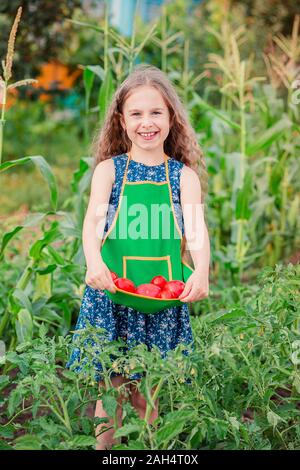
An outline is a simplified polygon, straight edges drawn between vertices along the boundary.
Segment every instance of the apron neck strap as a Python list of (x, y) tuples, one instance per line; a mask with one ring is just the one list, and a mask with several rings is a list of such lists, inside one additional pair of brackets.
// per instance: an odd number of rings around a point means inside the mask
[[(169, 182), (169, 171), (168, 166), (167, 155), (164, 153), (163, 152), (165, 167), (166, 177), (166, 181)], [(125, 184), (127, 180), (127, 173), (129, 162), (132, 158), (131, 157), (131, 151), (128, 151), (127, 153), (128, 157), (126, 166), (125, 171)]]

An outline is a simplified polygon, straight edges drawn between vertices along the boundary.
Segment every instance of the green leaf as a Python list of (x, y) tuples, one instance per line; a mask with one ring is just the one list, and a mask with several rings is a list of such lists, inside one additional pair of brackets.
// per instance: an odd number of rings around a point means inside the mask
[(240, 426), (240, 423), (235, 416), (231, 416), (227, 419), (229, 419), (229, 421), (234, 429), (239, 430)]
[(203, 316), (202, 321), (207, 322), (213, 322), (222, 321), (226, 319), (231, 319), (240, 317), (245, 316), (245, 312), (243, 309), (236, 307), (233, 308), (229, 310), (225, 309), (216, 312), (212, 312), (207, 314)]
[(295, 365), (300, 365), (300, 349), (299, 349), (295, 351), (291, 354), (291, 362)]
[(66, 20), (77, 25), (84, 26), (95, 31), (100, 32), (104, 32), (104, 28), (97, 26), (94, 25), (89, 23), (83, 22), (76, 20), (68, 19)]
[(241, 219), (245, 220), (249, 220), (251, 214), (250, 203), (251, 194), (252, 186), (252, 173), (250, 169), (248, 169), (245, 175), (243, 187), (237, 190), (237, 195), (235, 209), (235, 216), (237, 220)]
[(212, 114), (221, 120), (226, 123), (232, 128), (238, 130), (240, 130), (240, 125), (237, 123), (231, 120), (224, 114), (213, 107), (204, 101), (197, 93), (193, 92), (193, 102), (200, 105), (200, 107), (211, 112)]
[(39, 450), (42, 448), (42, 444), (38, 436), (34, 435), (26, 434), (24, 435), (19, 437), (15, 439), (14, 449), (19, 450)]
[(14, 300), (18, 300), (20, 305), (26, 309), (32, 314), (33, 308), (32, 310), (32, 305), (28, 296), (24, 291), (24, 290), (17, 288), (15, 288), (12, 293)]
[(268, 148), (276, 141), (281, 138), (285, 131), (291, 128), (292, 123), (288, 117), (284, 116), (281, 120), (269, 128), (262, 134), (260, 136), (256, 136), (255, 141), (251, 144), (247, 146), (246, 151), (246, 155), (251, 156), (262, 150), (266, 150)]
[(12, 231), (5, 233), (5, 234), (2, 239), (2, 242), (0, 252), (1, 259), (5, 248), (10, 240), (24, 227), (20, 226), (16, 226)]
[(94, 74), (89, 68), (85, 67), (84, 70), (83, 77), (84, 85), (86, 96), (86, 108), (87, 110), (89, 106), (90, 96), (94, 80), (95, 75)]
[(194, 416), (194, 410), (193, 410), (182, 408), (182, 409), (171, 412), (166, 415), (165, 420), (167, 422), (171, 421), (172, 422), (176, 419), (184, 420), (187, 422), (190, 420), (192, 420)]
[(0, 436), (4, 437), (2, 438), (7, 438), (9, 439), (14, 437), (14, 429), (12, 424), (7, 425), (3, 426), (1, 424), (0, 429)]
[(19, 411), (19, 405), (21, 404), (22, 400), (22, 396), (19, 390), (16, 388), (10, 393), (8, 405), (8, 414), (10, 418), (13, 414), (15, 412)]
[(51, 297), (52, 293), (52, 276), (51, 272), (46, 274), (41, 274), (37, 273), (36, 275), (34, 287), (34, 294), (32, 299), (34, 303), (38, 298), (45, 297), (48, 299)]
[(97, 76), (102, 80), (100, 81), (104, 81), (105, 77), (105, 72), (103, 68), (99, 65), (90, 65), (86, 66), (86, 70), (87, 69), (93, 73), (93, 74)]
[(46, 432), (48, 436), (53, 436), (59, 432), (59, 426), (50, 419), (52, 418), (41, 417), (39, 420), (39, 424), (40, 428)]
[(190, 443), (191, 449), (196, 449), (198, 448), (205, 437), (207, 432), (207, 426), (205, 422), (202, 422), (198, 429), (194, 428), (194, 429), (191, 434), (190, 439)]
[(276, 427), (279, 421), (283, 421), (286, 422), (286, 420), (282, 418), (277, 414), (271, 410), (267, 413), (267, 419), (270, 425), (271, 424), (273, 426), (273, 430)]
[(94, 74), (90, 69), (89, 67), (85, 67), (83, 75), (85, 89), (89, 94), (91, 90), (93, 85), (94, 78)]
[(141, 431), (142, 423), (140, 424), (129, 424), (125, 425), (120, 428), (118, 428), (114, 435), (116, 438), (124, 436), (128, 436), (132, 433)]
[(45, 159), (41, 156), (29, 156), (16, 160), (12, 160), (8, 162), (5, 162), (0, 165), (0, 172), (11, 168), (18, 165), (21, 165), (30, 161), (35, 164), (38, 169), (40, 170), (48, 185), (50, 192), (51, 203), (53, 210), (57, 210), (58, 192), (55, 177), (49, 165)]
[(69, 445), (73, 448), (77, 448), (94, 446), (97, 444), (97, 440), (96, 438), (92, 436), (80, 435), (75, 435), (71, 441), (69, 441)]
[(90, 435), (92, 432), (92, 424), (89, 418), (85, 417), (82, 417), (81, 420), (80, 419), (82, 429), (85, 434), (86, 435)]
[(286, 165), (286, 161), (288, 154), (287, 152), (283, 154), (283, 156), (276, 163), (272, 168), (270, 177), (269, 182), (269, 189), (270, 193), (278, 197), (280, 193), (279, 189), (282, 179), (284, 175), (284, 169)]
[(293, 383), (293, 388), (294, 386), (298, 394), (300, 394), (300, 376), (299, 374), (295, 374), (295, 375)]
[(115, 398), (115, 397), (108, 393), (105, 393), (102, 397), (103, 408), (108, 415), (108, 416), (113, 417), (115, 416), (116, 411), (118, 404), (116, 399)]
[(157, 444), (159, 448), (162, 444), (166, 444), (165, 445), (172, 439), (181, 433), (184, 427), (185, 423), (185, 421), (178, 419), (173, 420), (175, 421), (169, 422), (163, 426), (158, 430), (156, 435), (157, 443)]
[(48, 231), (44, 232), (44, 236), (33, 244), (30, 249), (29, 254), (34, 260), (38, 260), (40, 258), (41, 252), (45, 246), (46, 246), (60, 238), (62, 236), (59, 230), (59, 225), (57, 221), (56, 221), (52, 223), (51, 227)]
[(57, 250), (50, 245), (49, 246), (48, 244), (47, 249), (49, 253), (53, 259), (55, 261), (56, 265), (60, 265), (61, 266), (65, 265), (65, 261), (63, 257), (59, 254)]
[[(78, 194), (78, 191), (81, 195), (83, 190), (85, 190), (88, 185), (87, 181), (82, 191), (82, 180), (84, 175), (88, 175), (88, 182), (90, 182), (89, 179), (89, 170), (90, 166), (88, 162), (88, 158), (81, 158), (79, 164), (79, 169), (74, 172), (73, 174), (73, 178), (71, 182), (71, 187), (73, 192)], [(80, 189), (79, 187), (80, 184)]]
[(126, 447), (124, 448), (127, 450), (144, 450), (146, 449), (144, 444), (142, 443), (144, 442), (136, 441), (130, 441)]
[(51, 274), (57, 267), (57, 265), (56, 264), (52, 264), (42, 268), (35, 268), (34, 271), (37, 274), (42, 275)]
[[(0, 390), (1, 390), (6, 387), (9, 383), (10, 381), (10, 377), (7, 375), (1, 375), (0, 378)], [(1, 435), (1, 431), (0, 433)]]
[(10, 445), (5, 442), (6, 441), (0, 440), (0, 450), (13, 450), (13, 446)]
[(1, 247), (0, 252), (0, 259), (2, 258), (4, 250), (9, 242), (18, 232), (24, 228), (33, 226), (35, 225), (47, 215), (49, 214), (53, 214), (53, 212), (51, 211), (46, 213), (41, 213), (31, 214), (25, 219), (24, 223), (20, 225), (15, 227), (12, 231), (5, 233), (5, 234), (2, 239)]
[(27, 350), (32, 347), (32, 342), (30, 341), (26, 341), (26, 342), (18, 344), (16, 347), (16, 351), (19, 353), (21, 353)]
[(22, 343), (28, 341), (32, 338), (33, 332), (33, 326), (32, 317), (30, 313), (27, 309), (21, 309), (18, 313), (15, 328), (16, 326), (16, 330), (18, 341), (18, 343)]
[(114, 91), (113, 79), (111, 71), (108, 69), (103, 82), (102, 83), (100, 88), (98, 97), (99, 113), (100, 122), (103, 122), (108, 107), (111, 101), (112, 96)]

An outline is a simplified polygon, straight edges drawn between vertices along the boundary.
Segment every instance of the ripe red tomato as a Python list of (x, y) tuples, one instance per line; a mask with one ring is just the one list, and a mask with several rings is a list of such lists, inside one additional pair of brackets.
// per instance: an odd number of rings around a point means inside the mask
[(115, 281), (118, 277), (116, 273), (112, 271), (110, 271), (111, 275), (113, 281)]
[(150, 283), (146, 283), (139, 285), (136, 290), (136, 293), (141, 295), (158, 298), (160, 294), (161, 290), (161, 288)]
[(152, 281), (151, 279), (151, 284), (155, 285), (163, 289), (163, 288), (167, 282), (167, 280), (164, 276), (160, 275), (153, 277)]
[(176, 297), (174, 293), (169, 289), (166, 287), (163, 289), (162, 289), (161, 293), (160, 298), (165, 299), (172, 299)]
[(166, 283), (165, 288), (167, 288), (172, 292), (175, 294), (175, 298), (179, 298), (177, 297), (183, 292), (185, 285), (186, 284), (182, 281), (178, 280), (173, 280)]
[(136, 291), (136, 287), (134, 283), (130, 280), (126, 278), (117, 278), (114, 282), (115, 284), (118, 288), (128, 292), (134, 292)]

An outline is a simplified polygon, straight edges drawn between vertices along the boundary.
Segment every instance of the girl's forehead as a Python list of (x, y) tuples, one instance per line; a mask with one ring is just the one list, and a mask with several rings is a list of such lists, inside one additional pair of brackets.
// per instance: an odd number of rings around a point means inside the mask
[(159, 91), (152, 87), (141, 87), (136, 90), (132, 91), (128, 97), (124, 100), (124, 106), (129, 110), (135, 109), (138, 107), (145, 108), (152, 107), (150, 108), (157, 107), (161, 107), (163, 110), (166, 106), (163, 97)]

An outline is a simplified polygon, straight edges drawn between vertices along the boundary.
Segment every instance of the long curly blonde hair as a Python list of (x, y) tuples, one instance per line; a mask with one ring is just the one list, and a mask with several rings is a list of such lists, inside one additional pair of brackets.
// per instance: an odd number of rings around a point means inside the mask
[[(201, 203), (203, 204), (208, 191), (208, 176), (203, 154), (202, 150), (198, 142), (196, 134), (190, 122), (186, 111), (173, 85), (170, 81), (165, 73), (155, 66), (147, 64), (139, 64), (135, 68), (119, 86), (114, 95), (108, 110), (102, 127), (96, 131), (91, 147), (91, 153), (94, 157), (93, 166), (93, 172), (99, 162), (130, 151), (132, 144), (121, 124), (121, 117), (123, 113), (123, 107), (127, 98), (140, 86), (151, 86), (157, 89), (161, 94), (168, 108), (170, 116), (170, 131), (164, 143), (164, 153), (192, 168), (197, 174), (199, 178), (201, 186)], [(183, 236), (181, 248), (182, 257), (185, 252), (186, 242), (185, 236)]]

